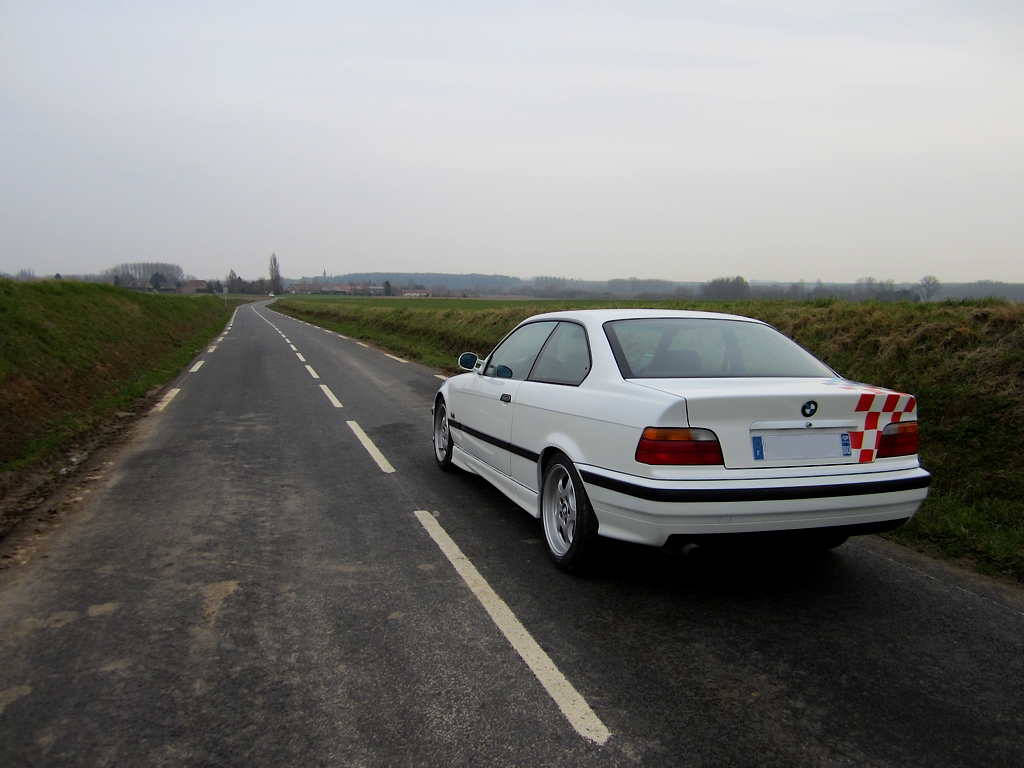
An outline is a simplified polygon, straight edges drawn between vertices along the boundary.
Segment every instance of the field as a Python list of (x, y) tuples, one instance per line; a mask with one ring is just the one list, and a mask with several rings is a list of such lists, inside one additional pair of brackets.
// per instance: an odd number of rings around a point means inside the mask
[(1024, 305), (991, 300), (910, 304), (762, 301), (730, 302), (658, 302), (454, 300), (308, 297), (279, 299), (274, 309), (380, 345), (405, 356), (454, 373), (457, 356), (466, 350), (487, 354), (517, 322), (537, 312), (588, 306), (643, 306), (720, 311), (756, 317), (775, 326), (848, 378), (912, 393), (918, 398), (923, 465), (934, 474), (932, 490), (921, 512), (910, 524), (888, 536), (898, 541), (953, 558), (967, 558), (984, 572), (1007, 573), (1024, 582)]
[(55, 462), (106, 425), (126, 417), (143, 405), (145, 396), (171, 379), (224, 325), (236, 303), (211, 296), (170, 296), (132, 292), (110, 286), (69, 281), (15, 282), (0, 279), (0, 411), (4, 416), (0, 438), (0, 496), (25, 473)]

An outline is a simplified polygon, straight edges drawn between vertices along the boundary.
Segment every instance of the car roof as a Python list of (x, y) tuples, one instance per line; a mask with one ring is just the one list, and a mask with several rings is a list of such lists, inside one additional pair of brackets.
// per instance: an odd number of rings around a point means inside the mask
[(616, 308), (612, 309), (590, 309), (568, 310), (545, 313), (532, 316), (523, 321), (524, 323), (540, 320), (575, 320), (589, 326), (602, 325), (609, 321), (633, 319), (660, 318), (712, 319), (741, 321), (764, 324), (762, 321), (748, 317), (723, 313), (685, 310), (634, 308)]

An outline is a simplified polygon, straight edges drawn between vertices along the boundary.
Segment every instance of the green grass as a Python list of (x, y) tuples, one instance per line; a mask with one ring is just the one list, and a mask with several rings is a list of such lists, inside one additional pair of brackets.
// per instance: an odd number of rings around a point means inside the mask
[(401, 355), (447, 371), (455, 371), (457, 356), (465, 350), (485, 354), (519, 321), (538, 312), (593, 306), (642, 306), (720, 311), (756, 317), (774, 325), (846, 377), (911, 393), (918, 397), (923, 465), (934, 474), (930, 496), (916, 518), (889, 537), (906, 544), (972, 560), (984, 572), (1009, 573), (1024, 582), (1024, 305), (991, 300), (911, 304), (764, 301), (698, 302), (523, 301), (306, 297), (278, 299), (273, 308), (354, 337), (373, 341)]
[(118, 413), (137, 410), (148, 392), (168, 382), (221, 330), (237, 303), (212, 296), (171, 296), (133, 292), (110, 286), (67, 281), (20, 283), (0, 279), (0, 407), (5, 417), (0, 436), (0, 476), (8, 480), (22, 472), (59, 458)]

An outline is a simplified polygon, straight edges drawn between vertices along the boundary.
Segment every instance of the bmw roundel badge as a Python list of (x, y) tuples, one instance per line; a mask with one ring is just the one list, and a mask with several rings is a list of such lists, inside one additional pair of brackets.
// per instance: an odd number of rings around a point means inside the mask
[(810, 417), (814, 415), (818, 409), (818, 405), (816, 401), (811, 400), (805, 403), (801, 408), (801, 412), (804, 417)]

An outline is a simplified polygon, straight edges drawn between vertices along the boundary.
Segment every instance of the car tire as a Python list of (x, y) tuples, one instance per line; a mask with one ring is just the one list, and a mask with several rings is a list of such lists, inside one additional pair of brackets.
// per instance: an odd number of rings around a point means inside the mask
[(434, 411), (433, 447), (434, 456), (438, 466), (443, 471), (449, 472), (453, 470), (452, 457), (453, 442), (448, 422), (446, 405), (443, 398), (438, 398)]
[(580, 477), (571, 461), (563, 454), (557, 454), (546, 467), (541, 492), (541, 514), (545, 537), (550, 557), (558, 568), (566, 572), (581, 571), (594, 562), (598, 545), (598, 522)]

